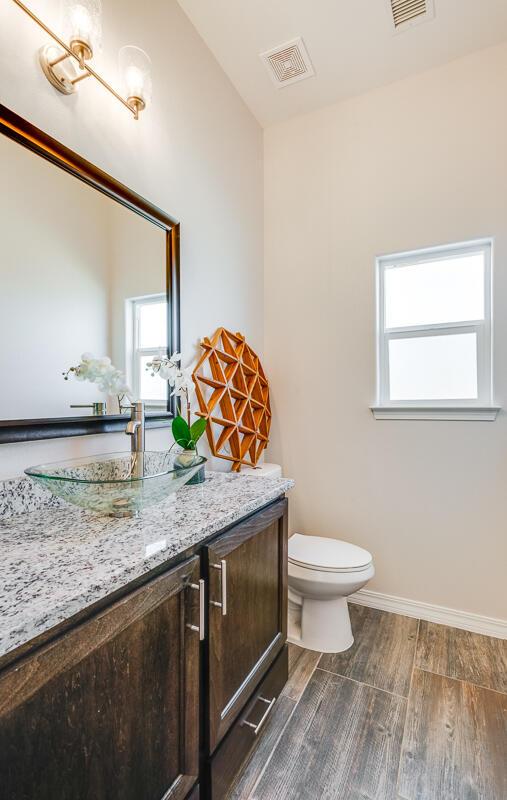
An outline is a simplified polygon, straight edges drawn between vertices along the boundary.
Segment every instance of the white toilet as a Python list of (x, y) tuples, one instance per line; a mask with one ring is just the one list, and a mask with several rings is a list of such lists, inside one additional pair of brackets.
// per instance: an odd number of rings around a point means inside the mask
[(289, 616), (289, 641), (307, 649), (330, 653), (347, 650), (354, 643), (346, 597), (362, 588), (375, 574), (371, 553), (357, 546), (343, 541), (327, 538), (295, 534), (289, 539), (288, 550)]

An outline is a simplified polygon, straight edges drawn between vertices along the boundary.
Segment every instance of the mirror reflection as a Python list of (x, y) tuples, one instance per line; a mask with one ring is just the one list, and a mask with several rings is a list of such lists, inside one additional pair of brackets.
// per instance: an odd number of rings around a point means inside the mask
[(118, 414), (122, 405), (129, 405), (128, 395), (145, 401), (148, 409), (160, 414), (167, 410), (167, 383), (146, 369), (146, 364), (167, 347), (168, 318), (166, 296), (166, 236), (165, 231), (6, 137), (0, 137), (3, 190), (0, 194), (0, 233), (2, 242), (0, 264), (0, 419), (9, 420)]

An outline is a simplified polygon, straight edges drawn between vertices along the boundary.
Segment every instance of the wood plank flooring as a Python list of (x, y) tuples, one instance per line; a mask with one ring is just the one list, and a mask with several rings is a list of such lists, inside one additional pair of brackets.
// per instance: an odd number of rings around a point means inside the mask
[(406, 699), (317, 669), (302, 697), (278, 744), (275, 753), (251, 795), (252, 800), (292, 800), (296, 798), (333, 798), (391, 800), (395, 792), (405, 713)]
[(355, 643), (347, 653), (334, 655), (314, 653), (289, 645), (289, 682), (278, 700), (256, 750), (229, 795), (229, 800), (442, 800), (507, 800), (507, 642), (350, 604)]
[(447, 626), (421, 621), (418, 639), (415, 665), (422, 669), (473, 683), (477, 685), (507, 693), (507, 641), (472, 633)]
[(481, 798), (507, 798), (507, 694), (502, 694), (454, 679), (415, 669), (412, 681), (400, 770), (399, 793), (405, 798), (437, 798), (441, 800), (477, 800)]
[(407, 698), (414, 658), (418, 625), (418, 619), (388, 613), (367, 607), (350, 604), (351, 621), (355, 640), (353, 645), (347, 652), (336, 654), (323, 654), (318, 667)]

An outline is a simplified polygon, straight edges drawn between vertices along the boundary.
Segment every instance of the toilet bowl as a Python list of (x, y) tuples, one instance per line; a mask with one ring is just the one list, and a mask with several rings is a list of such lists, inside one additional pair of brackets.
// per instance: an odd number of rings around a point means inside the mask
[(288, 550), (289, 617), (289, 641), (305, 648), (328, 653), (345, 651), (352, 645), (354, 640), (351, 628), (347, 597), (362, 588), (375, 574), (371, 553), (362, 548), (343, 541), (299, 534), (295, 534), (289, 539)]

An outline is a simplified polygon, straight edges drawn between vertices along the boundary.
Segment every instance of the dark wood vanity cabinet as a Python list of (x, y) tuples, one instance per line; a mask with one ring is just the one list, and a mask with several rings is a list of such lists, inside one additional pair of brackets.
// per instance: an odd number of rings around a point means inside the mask
[(174, 567), (31, 652), (0, 672), (0, 800), (188, 800), (218, 800), (224, 796), (241, 764), (256, 741), (257, 728), (268, 715), (287, 677), (286, 640), (287, 594), (287, 501), (282, 498), (222, 533), (195, 556)]
[(4, 800), (160, 800), (183, 800), (199, 778), (199, 634), (186, 626), (199, 623), (199, 593), (189, 583), (199, 584), (199, 558), (193, 558), (146, 585), (0, 674), (0, 797)]
[(287, 559), (286, 500), (281, 500), (234, 527), (206, 548), (209, 574), (209, 616), (208, 663), (209, 701), (208, 730), (209, 752), (214, 751), (263, 676), (285, 644), (287, 631)]

